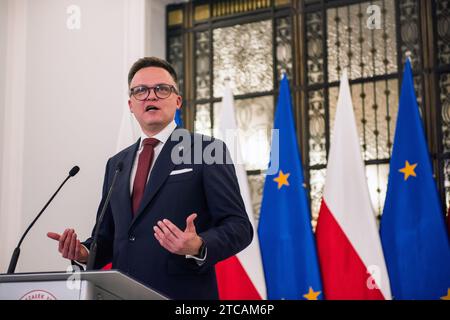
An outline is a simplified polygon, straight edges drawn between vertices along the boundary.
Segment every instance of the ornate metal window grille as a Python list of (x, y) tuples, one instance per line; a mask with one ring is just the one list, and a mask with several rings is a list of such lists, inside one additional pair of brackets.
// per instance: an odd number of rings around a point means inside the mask
[[(446, 206), (450, 199), (450, 0), (373, 0), (221, 0), (217, 1), (199, 1), (167, 6), (167, 58), (174, 64), (180, 76), (180, 86), (185, 98), (183, 112), (184, 120), (188, 128), (211, 135), (217, 127), (217, 112), (220, 105), (222, 88), (225, 78), (229, 77), (234, 88), (238, 124), (244, 133), (245, 150), (254, 150), (257, 137), (251, 134), (251, 128), (271, 129), (280, 75), (286, 71), (291, 85), (297, 129), (307, 183), (309, 187), (314, 224), (319, 208), (325, 176), (326, 163), (339, 86), (339, 76), (343, 68), (348, 68), (352, 95), (372, 202), (377, 213), (381, 215), (386, 190), (390, 156), (395, 128), (400, 84), (406, 50), (411, 52), (416, 92), (424, 121), (438, 187)], [(264, 178), (264, 161), (252, 161), (248, 158), (247, 167), (256, 216), (258, 216)], [(257, 157), (265, 161), (269, 147), (265, 144)], [(379, 10), (380, 21), (371, 20), (374, 10)]]

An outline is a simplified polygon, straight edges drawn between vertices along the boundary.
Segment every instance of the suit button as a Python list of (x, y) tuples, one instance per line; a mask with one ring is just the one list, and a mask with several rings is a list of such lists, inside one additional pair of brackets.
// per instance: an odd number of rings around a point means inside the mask
[(135, 236), (131, 235), (129, 238), (130, 243), (131, 242), (134, 242), (135, 240)]

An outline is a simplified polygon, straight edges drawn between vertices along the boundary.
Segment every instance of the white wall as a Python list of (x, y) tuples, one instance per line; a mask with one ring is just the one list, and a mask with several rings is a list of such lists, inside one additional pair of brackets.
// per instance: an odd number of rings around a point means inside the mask
[[(7, 34), (6, 30), (7, 24), (7, 0), (0, 0), (0, 124), (3, 124), (4, 118), (5, 98), (4, 100), (5, 92), (5, 83), (6, 75), (5, 71), (6, 69), (6, 48)], [(2, 148), (0, 148), (0, 167), (1, 169), (2, 164), (3, 152)], [(0, 141), (3, 141), (3, 132), (4, 131), (0, 130)], [(0, 180), (2, 180), (1, 171), (0, 169)], [(1, 189), (2, 187), (0, 182), (0, 193), (1, 195)]]
[[(25, 26), (24, 32), (14, 34), (24, 40), (24, 45), (14, 45), (17, 50), (26, 50), (22, 58), (17, 59), (13, 51), (6, 50), (6, 59), (0, 59), (0, 88), (7, 91), (5, 95), (12, 102), (6, 105), (5, 117), (0, 119), (1, 125), (10, 122), (9, 111), (16, 115), (14, 126), (1, 126), (1, 153), (9, 147), (18, 158), (21, 154), (22, 165), (14, 165), (14, 159), (4, 157), (0, 165), (2, 178), (0, 224), (0, 229), (10, 229), (9, 235), (0, 233), (0, 273), (6, 270), (14, 246), (25, 229), (65, 177), (73, 165), (79, 165), (81, 169), (79, 174), (68, 182), (28, 235), (24, 243), (17, 268), (17, 272), (63, 270), (68, 266), (68, 262), (60, 257), (55, 242), (46, 237), (46, 231), (62, 232), (67, 227), (75, 228), (83, 240), (90, 234), (99, 202), (106, 161), (116, 150), (118, 132), (123, 112), (126, 108), (127, 73), (132, 61), (144, 54), (165, 57), (165, 6), (168, 1), (122, 0), (0, 0), (0, 58), (5, 35), (2, 27), (5, 4), (17, 6), (16, 2), (23, 2), (22, 16), (12, 19), (14, 23)], [(78, 5), (81, 10), (81, 30), (69, 30), (65, 24), (68, 17), (66, 10), (69, 5)], [(25, 87), (18, 86), (8, 87), (1, 79), (6, 72), (6, 79), (20, 73), (22, 65), (24, 70), (22, 79)], [(5, 144), (6, 137), (12, 135), (18, 142), (23, 141), (23, 149), (15, 148), (16, 144)], [(12, 191), (18, 198), (17, 202), (9, 201)], [(13, 65), (12, 69), (4, 71), (3, 63)], [(10, 179), (3, 180), (4, 172), (10, 172)], [(151, 45), (144, 45), (151, 33)], [(7, 46), (12, 46), (11, 41), (6, 40)], [(23, 94), (23, 100), (14, 98)], [(16, 176), (21, 182), (13, 182)], [(17, 11), (8, 11), (14, 15)]]
[[(146, 35), (145, 48), (146, 53), (152, 53), (148, 55), (152, 55), (165, 58), (166, 56), (166, 30), (165, 25), (166, 11), (166, 5), (172, 2), (175, 3), (178, 1), (170, 1), (166, 0), (160, 1), (156, 1), (148, 0), (146, 4), (147, 4), (146, 16), (146, 25), (145, 27), (147, 31)], [(165, 26), (162, 29), (161, 26)]]
[[(8, 1), (2, 5), (6, 8), (5, 31), (6, 39), (5, 54), (3, 65), (4, 88), (2, 89), (4, 94), (1, 98), (4, 107), (2, 111), (3, 115), (1, 148), (2, 149), (1, 172), (0, 217), (0, 250), (2, 263), (16, 243), (21, 228), (22, 212), (22, 190), (24, 117), (25, 95), (23, 93), (25, 88), (26, 60), (26, 18), (27, 13), (25, 0)], [(6, 265), (6, 261), (2, 265)]]

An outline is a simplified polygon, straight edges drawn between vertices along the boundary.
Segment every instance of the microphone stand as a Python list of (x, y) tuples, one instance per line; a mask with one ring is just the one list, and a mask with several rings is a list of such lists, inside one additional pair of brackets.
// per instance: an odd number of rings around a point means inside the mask
[(97, 221), (96, 227), (94, 233), (94, 237), (90, 247), (88, 260), (86, 267), (86, 271), (94, 270), (94, 265), (97, 253), (97, 248), (99, 229), (101, 224), (107, 208), (109, 204), (110, 198), (112, 194), (118, 174), (121, 172), (123, 166), (123, 162), (119, 162), (116, 168), (112, 182), (110, 187), (104, 204), (100, 214)]
[(21, 238), (17, 246), (14, 250), (11, 258), (7, 273), (12, 275), (15, 271), (16, 266), (19, 258), (20, 252), (20, 247), (24, 239), (32, 227), (55, 197), (60, 190), (69, 179), (77, 174), (80, 169), (77, 165), (70, 170), (69, 174), (56, 191), (36, 217), (29, 226), (24, 233)]

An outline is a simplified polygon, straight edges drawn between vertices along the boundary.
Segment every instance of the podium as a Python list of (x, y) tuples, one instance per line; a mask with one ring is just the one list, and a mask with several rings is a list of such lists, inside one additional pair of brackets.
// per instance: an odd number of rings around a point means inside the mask
[(109, 271), (67, 272), (31, 273), (5, 274), (0, 274), (0, 300), (168, 300), (168, 298), (124, 274), (115, 270), (107, 270)]

